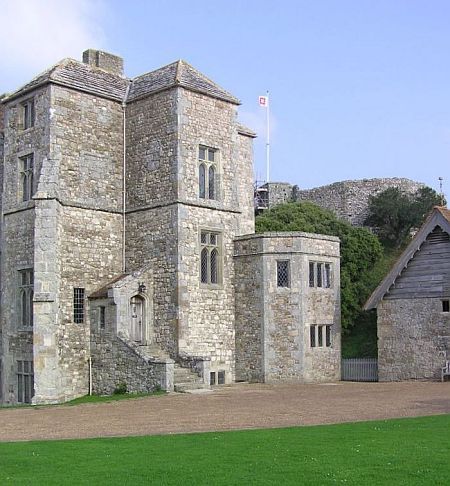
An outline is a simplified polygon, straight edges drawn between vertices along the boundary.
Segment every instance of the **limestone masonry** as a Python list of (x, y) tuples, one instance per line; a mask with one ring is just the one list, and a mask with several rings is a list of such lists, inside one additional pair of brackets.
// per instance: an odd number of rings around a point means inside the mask
[(273, 182), (262, 185), (256, 192), (257, 203), (261, 207), (272, 207), (278, 204), (293, 201), (309, 201), (325, 209), (332, 211), (340, 218), (347, 221), (356, 226), (363, 226), (365, 220), (368, 215), (368, 205), (369, 197), (376, 195), (389, 188), (398, 188), (407, 193), (414, 193), (425, 185), (405, 178), (377, 178), (375, 179), (352, 180), (337, 182), (332, 184), (311, 189), (301, 190), (297, 186), (286, 183)]
[(287, 381), (316, 382), (340, 379), (339, 242), (336, 238), (300, 233), (254, 235), (252, 143), (255, 134), (237, 122), (237, 99), (182, 60), (130, 80), (124, 76), (122, 58), (91, 49), (83, 53), (83, 62), (65, 59), (0, 101), (0, 173), (2, 178), (0, 364), (0, 402), (7, 403), (58, 403), (89, 393), (111, 393), (117, 389), (132, 391), (180, 390), (226, 384), (239, 380), (270, 382)]

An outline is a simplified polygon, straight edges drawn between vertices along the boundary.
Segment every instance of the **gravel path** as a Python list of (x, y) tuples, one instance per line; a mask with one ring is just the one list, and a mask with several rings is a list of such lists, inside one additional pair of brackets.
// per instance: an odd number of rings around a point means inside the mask
[(420, 416), (450, 413), (450, 382), (355, 383), (341, 382), (334, 384), (308, 385), (283, 385), (241, 384), (218, 388), (209, 393), (195, 394), (182, 394), (172, 393), (167, 395), (95, 404), (83, 404), (75, 406), (54, 406), (30, 408), (0, 409), (0, 441), (9, 441), (165, 434), (254, 428), (281, 427)]

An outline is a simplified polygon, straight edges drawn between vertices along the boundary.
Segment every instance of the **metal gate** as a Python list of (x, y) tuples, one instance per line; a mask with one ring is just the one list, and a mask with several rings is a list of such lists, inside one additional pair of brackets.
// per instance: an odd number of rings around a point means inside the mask
[(354, 381), (367, 382), (378, 381), (378, 360), (375, 358), (356, 358), (352, 359), (342, 359), (341, 378), (344, 381)]

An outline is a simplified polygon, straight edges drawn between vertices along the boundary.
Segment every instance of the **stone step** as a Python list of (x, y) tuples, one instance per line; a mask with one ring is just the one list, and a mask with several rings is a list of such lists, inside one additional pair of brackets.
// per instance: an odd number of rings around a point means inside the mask
[(174, 386), (174, 391), (180, 393), (181, 393), (192, 390), (204, 389), (208, 389), (211, 388), (207, 385), (203, 383), (175, 383)]

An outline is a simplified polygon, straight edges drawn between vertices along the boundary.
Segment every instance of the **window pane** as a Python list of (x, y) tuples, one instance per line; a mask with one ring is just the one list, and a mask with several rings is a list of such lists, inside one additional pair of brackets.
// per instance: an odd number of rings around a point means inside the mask
[(215, 374), (216, 376), (215, 372), (210, 372), (210, 385), (215, 385), (216, 380), (215, 379)]
[(213, 162), (214, 162), (215, 151), (211, 149), (208, 149), (208, 161)]
[(321, 263), (317, 263), (317, 287), (322, 287), (322, 278), (323, 264)]
[(206, 244), (207, 242), (207, 236), (208, 234), (204, 232), (202, 232), (201, 235), (201, 242), (202, 244)]
[(28, 302), (26, 291), (22, 289), (21, 292), (21, 321), (20, 325), (24, 326), (28, 326), (28, 322), (27, 315), (28, 317), (27, 306), (27, 300)]
[(209, 187), (209, 199), (215, 199), (215, 170), (213, 166), (210, 166), (209, 169), (209, 173), (208, 177), (209, 177), (208, 183)]
[(208, 251), (205, 247), (201, 253), (201, 282), (204, 283), (208, 283)]
[(310, 262), (309, 265), (309, 285), (310, 287), (314, 287), (315, 280), (314, 276), (315, 264), (312, 262)]
[(321, 347), (323, 346), (323, 327), (325, 326), (318, 326), (318, 346)]
[(23, 376), (22, 374), (18, 374), (18, 402), (23, 403), (24, 399), (23, 394), (24, 396), (23, 383)]
[(218, 274), (217, 270), (218, 256), (218, 251), (214, 248), (211, 253), (210, 259), (211, 275), (211, 283), (215, 284), (218, 283)]
[(324, 287), (326, 288), (330, 288), (331, 286), (331, 265), (329, 264), (325, 264), (324, 267), (325, 272), (324, 273)]
[(217, 376), (217, 383), (218, 385), (222, 385), (225, 384), (225, 371), (218, 371)]
[(280, 287), (289, 287), (289, 262), (287, 261), (277, 261), (277, 286)]
[(199, 147), (199, 159), (204, 160), (206, 160), (206, 149), (203, 147)]
[(326, 346), (329, 347), (331, 346), (331, 326), (327, 325), (326, 328)]
[(205, 198), (206, 194), (206, 169), (204, 164), (199, 165), (199, 197), (201, 198)]
[(84, 321), (84, 288), (74, 288), (74, 299), (73, 303), (74, 311), (74, 322), (77, 323), (83, 323)]
[(315, 334), (316, 326), (310, 326), (310, 346), (312, 347), (316, 347), (316, 338)]
[(217, 245), (217, 234), (211, 234), (210, 237), (210, 244), (213, 245)]
[(99, 321), (100, 329), (105, 329), (105, 318), (106, 310), (105, 306), (100, 306), (99, 311)]

